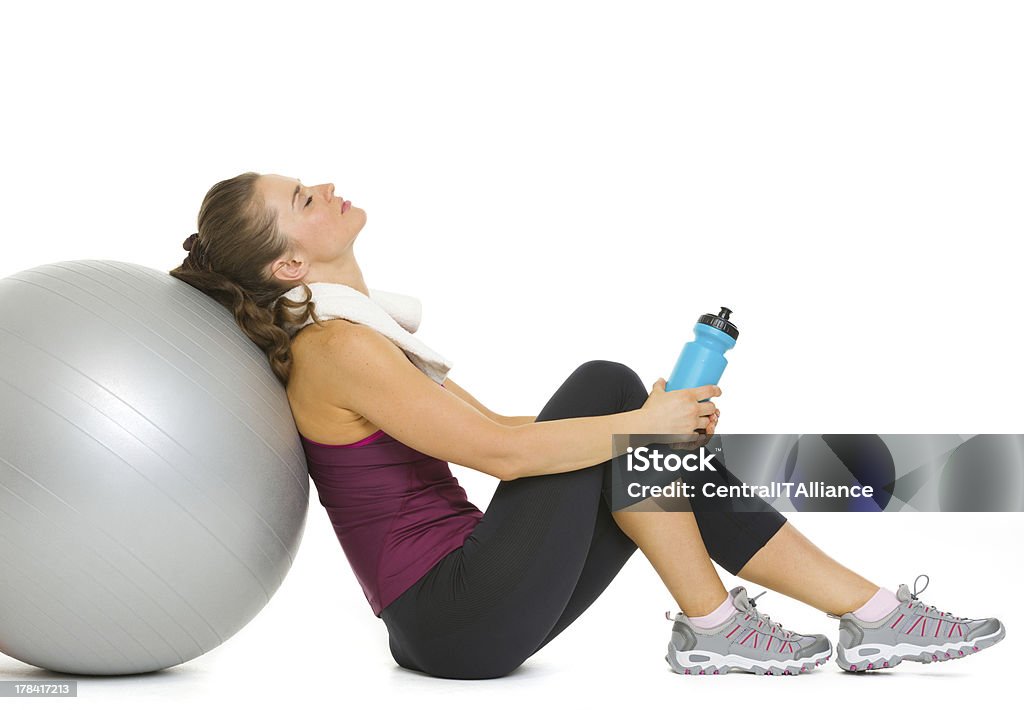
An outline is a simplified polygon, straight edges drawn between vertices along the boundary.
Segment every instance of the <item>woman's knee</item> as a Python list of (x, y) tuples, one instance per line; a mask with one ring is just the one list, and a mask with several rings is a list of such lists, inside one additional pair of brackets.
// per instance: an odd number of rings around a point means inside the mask
[(633, 369), (623, 363), (615, 361), (597, 359), (584, 362), (576, 368), (572, 376), (590, 379), (603, 384), (614, 383), (621, 387), (625, 409), (639, 408), (646, 400), (648, 393), (643, 381)]
[(615, 413), (640, 408), (646, 400), (647, 394), (639, 377), (632, 369), (622, 363), (606, 360), (590, 360), (579, 365), (564, 381), (538, 414), (536, 421), (585, 416), (595, 416)]

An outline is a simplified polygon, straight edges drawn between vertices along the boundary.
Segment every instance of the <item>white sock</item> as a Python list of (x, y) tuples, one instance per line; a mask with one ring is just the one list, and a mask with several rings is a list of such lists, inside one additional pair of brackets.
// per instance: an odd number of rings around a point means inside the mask
[(689, 621), (696, 626), (703, 628), (712, 628), (720, 625), (730, 618), (737, 611), (731, 595), (727, 593), (726, 598), (719, 607), (706, 615), (698, 617), (689, 617)]
[(862, 606), (852, 612), (858, 619), (868, 622), (874, 622), (880, 620), (889, 614), (900, 605), (900, 601), (893, 592), (885, 588), (879, 588), (877, 592)]

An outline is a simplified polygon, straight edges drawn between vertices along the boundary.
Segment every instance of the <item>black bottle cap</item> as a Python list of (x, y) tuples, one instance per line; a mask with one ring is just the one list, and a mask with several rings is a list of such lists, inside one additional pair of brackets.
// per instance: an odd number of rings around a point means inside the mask
[(737, 327), (733, 323), (728, 320), (732, 311), (728, 308), (722, 306), (719, 315), (709, 314), (704, 314), (699, 318), (698, 323), (704, 324), (718, 329), (724, 332), (735, 340), (738, 339), (739, 332)]

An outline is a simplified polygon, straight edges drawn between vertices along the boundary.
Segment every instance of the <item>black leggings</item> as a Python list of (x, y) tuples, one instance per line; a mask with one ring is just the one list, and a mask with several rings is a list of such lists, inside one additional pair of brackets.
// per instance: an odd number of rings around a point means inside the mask
[[(432, 569), (380, 613), (389, 633), (391, 655), (401, 667), (439, 677), (461, 679), (497, 678), (510, 673), (577, 619), (600, 595), (638, 547), (615, 523), (605, 496), (610, 487), (610, 460), (577, 471), (521, 478), (499, 483), (483, 517), (463, 545), (439, 561)], [(615, 361), (593, 360), (580, 365), (557, 390), (537, 417), (537, 421), (604, 415), (641, 408), (649, 392), (634, 370)], [(709, 556), (734, 576), (787, 520), (766, 502), (760, 511), (724, 512), (711, 509), (713, 499), (694, 499), (694, 513)], [(726, 471), (729, 482), (740, 483)]]

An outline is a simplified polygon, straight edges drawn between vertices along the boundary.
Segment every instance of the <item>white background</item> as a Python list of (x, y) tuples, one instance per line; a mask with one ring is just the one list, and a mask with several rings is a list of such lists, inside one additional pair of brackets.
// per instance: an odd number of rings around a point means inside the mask
[[(425, 307), (419, 337), (455, 362), (451, 377), (500, 414), (534, 414), (576, 365), (591, 358), (625, 361), (649, 384), (669, 372), (698, 315), (728, 305), (742, 333), (722, 381), (720, 433), (1022, 433), (1019, 242), (1022, 237), (1024, 10), (1013, 2), (361, 2), (94, 2), (5, 5), (1, 21), (3, 277), (44, 262), (108, 258), (169, 270), (185, 256), (180, 244), (195, 228), (200, 201), (212, 183), (247, 170), (287, 175), (310, 185), (328, 181), (369, 215), (355, 250), (370, 287), (419, 295)], [(218, 649), (180, 667), (145, 678), (80, 679), (78, 703), (109, 707), (189, 701), (206, 708), (236, 699), (345, 708), (366, 702), (427, 707), (521, 707), (523, 703), (720, 702), (724, 685), (764, 707), (816, 701), (835, 706), (907, 699), (975, 704), (1013, 682), (1022, 620), (1017, 608), (1021, 514), (792, 514), (789, 519), (831, 556), (893, 591), (922, 572), (932, 576), (923, 600), (962, 616), (1000, 616), (1009, 631), (1003, 644), (956, 663), (903, 665), (872, 680), (843, 674), (834, 663), (798, 679), (680, 677), (663, 662), (672, 599), (639, 552), (594, 606), (558, 639), (506, 679), (472, 682), (431, 679), (399, 669), (315, 498), (299, 556), (280, 590), (260, 615)], [(834, 619), (771, 591), (759, 606), (792, 629), (838, 635)], [(484, 509), (496, 481), (473, 470), (452, 467), (473, 502)], [(55, 677), (3, 656), (0, 679)]]

